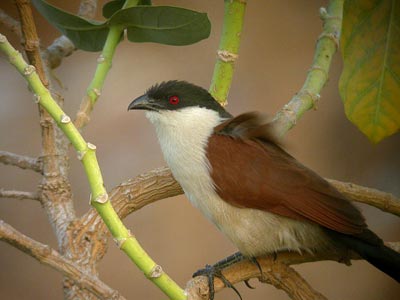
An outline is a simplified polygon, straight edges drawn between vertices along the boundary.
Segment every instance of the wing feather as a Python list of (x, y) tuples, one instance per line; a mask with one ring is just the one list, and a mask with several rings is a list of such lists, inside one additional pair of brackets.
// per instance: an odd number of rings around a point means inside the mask
[(362, 232), (366, 227), (365, 221), (359, 210), (355, 206), (330, 184), (316, 173), (301, 164), (281, 148), (276, 142), (276, 138), (271, 129), (271, 124), (261, 124), (261, 119), (256, 113), (249, 113), (229, 120), (215, 128), (215, 133), (210, 137), (207, 150), (207, 156), (211, 166), (211, 176), (215, 184), (217, 192), (222, 199), (235, 206), (263, 210), (287, 217), (316, 223), (324, 227), (346, 234), (357, 234)]

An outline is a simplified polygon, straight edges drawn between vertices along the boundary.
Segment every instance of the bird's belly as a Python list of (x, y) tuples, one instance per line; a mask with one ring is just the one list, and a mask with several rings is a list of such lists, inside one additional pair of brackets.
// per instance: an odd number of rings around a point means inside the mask
[(295, 220), (280, 216), (260, 210), (235, 207), (224, 201), (215, 193), (211, 196), (202, 195), (203, 197), (196, 199), (192, 199), (197, 197), (192, 194), (188, 197), (194, 205), (199, 208), (208, 219), (214, 223), (223, 234), (227, 236), (243, 255), (254, 257), (285, 250), (302, 252), (300, 251), (313, 252), (322, 248), (330, 247), (329, 240), (323, 231), (319, 226)]

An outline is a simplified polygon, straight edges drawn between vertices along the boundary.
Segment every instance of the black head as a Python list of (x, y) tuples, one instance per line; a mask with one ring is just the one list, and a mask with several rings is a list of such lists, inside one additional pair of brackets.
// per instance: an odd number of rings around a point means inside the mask
[(132, 101), (128, 107), (128, 110), (136, 109), (140, 109), (156, 111), (170, 110), (172, 111), (182, 109), (188, 107), (203, 107), (217, 111), (221, 117), (227, 118), (232, 117), (211, 95), (208, 91), (203, 88), (187, 82), (185, 81), (180, 81), (174, 80), (157, 84), (148, 89), (145, 94)]

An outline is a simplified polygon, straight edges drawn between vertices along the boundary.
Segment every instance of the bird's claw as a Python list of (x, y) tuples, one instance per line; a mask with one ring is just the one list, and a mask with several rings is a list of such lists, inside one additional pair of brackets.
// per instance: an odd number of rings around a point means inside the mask
[(206, 276), (208, 281), (209, 291), (209, 299), (212, 300), (214, 299), (215, 291), (214, 282), (214, 278), (216, 277), (222, 280), (226, 287), (233, 289), (238, 296), (239, 296), (240, 300), (242, 300), (242, 298), (239, 292), (226, 278), (223, 274), (222, 275), (221, 269), (215, 267), (207, 264), (204, 269), (201, 269), (195, 272), (192, 276), (193, 277), (202, 276)]

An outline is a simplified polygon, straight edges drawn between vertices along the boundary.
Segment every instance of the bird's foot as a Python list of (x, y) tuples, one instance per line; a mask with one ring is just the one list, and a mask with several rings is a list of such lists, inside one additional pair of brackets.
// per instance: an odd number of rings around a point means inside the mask
[(204, 269), (201, 269), (195, 272), (192, 277), (202, 276), (206, 276), (208, 280), (209, 290), (209, 299), (212, 300), (214, 299), (215, 291), (214, 282), (214, 278), (216, 277), (222, 280), (226, 287), (233, 289), (238, 296), (242, 300), (242, 298), (238, 290), (234, 287), (232, 283), (231, 284), (222, 273), (223, 269), (235, 263), (244, 259), (243, 255), (239, 252), (238, 252), (218, 262), (212, 266), (207, 264)]
[(216, 277), (222, 280), (226, 287), (233, 289), (238, 296), (239, 296), (240, 300), (242, 300), (242, 298), (238, 290), (234, 287), (232, 283), (231, 284), (222, 273), (220, 268), (214, 267), (216, 266), (206, 265), (204, 269), (201, 269), (197, 271), (193, 274), (193, 277), (202, 276), (206, 276), (208, 281), (209, 289), (209, 299), (212, 300), (214, 299), (215, 291), (214, 282), (214, 278)]
[[(262, 277), (263, 273), (261, 266), (258, 261), (256, 257), (252, 257), (248, 258), (250, 262), (251, 262), (256, 265), (260, 272), (260, 273)], [(251, 279), (245, 280), (244, 281), (245, 285), (249, 288), (251, 289), (255, 289), (256, 288), (251, 285), (250, 285), (249, 281)]]

